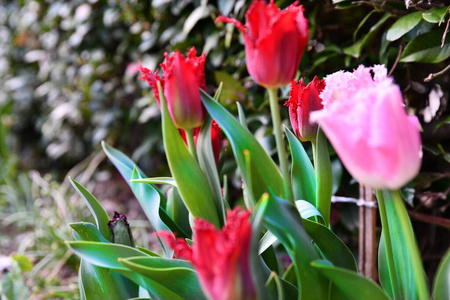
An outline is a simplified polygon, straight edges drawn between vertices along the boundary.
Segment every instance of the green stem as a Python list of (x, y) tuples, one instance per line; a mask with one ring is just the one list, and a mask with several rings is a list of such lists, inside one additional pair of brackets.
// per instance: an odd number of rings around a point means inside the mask
[(394, 294), (394, 300), (401, 299), (401, 295), (394, 261), (393, 250), (391, 240), (390, 231), (384, 199), (383, 192), (379, 190), (376, 190), (376, 194), (378, 202), (380, 217), (382, 225), (382, 234), (384, 238), (386, 253), (388, 268), (389, 276), (391, 284), (392, 289)]
[(281, 122), (279, 106), (277, 92), (278, 94), (278, 89), (268, 89), (272, 120), (273, 126), (273, 130), (275, 136), (280, 168), (283, 178), (285, 193), (288, 200), (292, 203), (294, 203), (293, 195), (292, 191), (291, 182), (288, 166), (288, 162), (286, 153), (286, 149), (282, 131), (281, 128)]
[(188, 146), (188, 148), (192, 156), (198, 161), (197, 153), (196, 152), (196, 148), (193, 135), (193, 130), (185, 130), (186, 138)]
[(405, 207), (404, 201), (401, 196), (399, 190), (390, 191), (393, 202), (395, 209), (396, 215), (398, 218), (404, 236), (406, 240), (407, 248), (410, 253), (412, 267), (414, 271), (418, 295), (418, 299), (429, 299), (429, 294), (427, 285), (426, 280), (424, 274), (425, 274), (422, 263), (420, 254), (411, 223), (409, 216)]

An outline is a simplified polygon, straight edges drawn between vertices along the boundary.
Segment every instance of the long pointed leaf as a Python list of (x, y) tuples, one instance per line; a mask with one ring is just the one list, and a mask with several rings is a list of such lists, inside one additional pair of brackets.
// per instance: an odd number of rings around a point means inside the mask
[[(201, 90), (201, 98), (207, 110), (211, 116), (221, 127), (230, 141), (234, 154), (235, 158), (244, 178), (245, 186), (252, 187), (254, 199), (260, 199), (263, 193), (268, 192), (272, 190), (277, 196), (284, 197), (284, 193), (283, 180), (277, 166), (250, 132), (245, 128), (222, 106), (213, 99), (205, 92)], [(247, 169), (244, 153), (246, 149), (251, 157), (250, 170)], [(251, 179), (249, 174), (251, 171)]]
[(323, 262), (324, 261), (314, 261), (311, 266), (324, 276), (328, 277), (347, 298), (351, 300), (388, 300), (390, 299), (376, 283), (360, 275), (356, 272), (349, 271), (349, 270), (333, 266)]
[(99, 230), (105, 239), (110, 240), (110, 232), (108, 227), (109, 217), (105, 210), (94, 196), (81, 185), (73, 179), (69, 178), (70, 181), (73, 186), (80, 195), (84, 199), (86, 204), (89, 208), (94, 217), (97, 226)]
[(434, 296), (434, 300), (445, 300), (450, 299), (450, 250), (448, 250), (446, 254), (441, 261), (438, 268), (434, 282), (434, 287), (433, 292)]
[(292, 185), (295, 200), (305, 200), (317, 207), (316, 204), (316, 190), (315, 173), (314, 168), (300, 141), (289, 129), (285, 128), (286, 134), (290, 145), (292, 161), (291, 175)]
[(295, 206), (284, 200), (271, 196), (261, 201), (260, 207), (263, 211), (264, 223), (269, 230), (274, 234), (287, 250), (293, 262), (296, 269), (297, 279), (297, 283), (299, 291), (299, 299), (327, 299), (329, 290), (329, 280), (320, 275), (316, 270), (311, 267), (310, 263), (315, 260), (320, 259), (319, 255), (311, 242), (310, 238), (306, 232), (299, 214)]
[(188, 150), (181, 136), (175, 126), (172, 120), (167, 107), (166, 101), (161, 90), (160, 94), (162, 117), (163, 137), (167, 160), (173, 177), (176, 180), (179, 192), (186, 206), (192, 214), (195, 217), (207, 220), (218, 228), (220, 228), (222, 223), (219, 216), (213, 200), (213, 196), (206, 177), (203, 173), (198, 163)]
[(134, 257), (135, 258), (120, 259), (119, 262), (129, 269), (140, 274), (141, 274), (150, 279), (155, 283), (154, 287), (166, 291), (171, 291), (173, 294), (170, 299), (174, 299), (174, 297), (181, 299), (206, 299), (199, 284), (196, 273), (190, 264), (186, 261), (173, 259)]

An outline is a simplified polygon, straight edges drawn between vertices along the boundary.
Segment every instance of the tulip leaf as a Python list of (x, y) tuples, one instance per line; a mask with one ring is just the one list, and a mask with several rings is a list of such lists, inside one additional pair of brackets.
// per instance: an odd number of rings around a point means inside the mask
[(98, 266), (106, 268), (127, 270), (124, 266), (118, 262), (118, 258), (123, 258), (139, 256), (150, 257), (149, 255), (135, 248), (130, 247), (125, 245), (109, 243), (94, 242), (80, 241), (75, 242), (65, 242), (73, 251), (76, 254), (87, 261)]
[(416, 12), (410, 13), (398, 19), (390, 28), (387, 32), (387, 36), (386, 37), (388, 41), (394, 41), (398, 39), (411, 30), (416, 26), (417, 26), (422, 19), (422, 14), (421, 10)]
[(424, 20), (430, 23), (441, 23), (445, 20), (445, 16), (446, 16), (450, 8), (450, 6), (442, 6), (440, 7), (435, 7), (428, 10), (422, 13), (422, 16)]
[[(121, 152), (102, 142), (102, 146), (105, 153), (120, 173), (132, 190), (136, 198), (139, 202), (152, 226), (155, 231), (164, 230), (168, 230), (174, 232), (180, 232), (180, 237), (185, 234), (169, 217), (163, 208), (166, 200), (164, 195), (153, 184), (146, 184), (134, 183), (130, 181), (131, 179), (140, 180), (147, 177), (143, 172), (131, 159)], [(172, 253), (162, 241), (160, 240), (162, 246), (168, 256)]]
[(388, 300), (390, 299), (386, 294), (376, 283), (365, 277), (360, 275), (356, 272), (334, 266), (326, 261), (317, 260), (311, 263), (312, 268), (316, 270), (321, 274), (329, 278), (341, 293), (345, 295), (346, 299), (354, 300), (358, 300), (362, 299), (367, 300)]
[(81, 260), (80, 267), (80, 286), (82, 286), (82, 292), (85, 300), (96, 299), (127, 299), (133, 297), (137, 297), (138, 295), (139, 286), (130, 282), (125, 282), (129, 279), (124, 278), (118, 273), (89, 263), (85, 260)]
[(434, 286), (433, 290), (434, 300), (445, 300), (450, 299), (450, 250), (447, 250), (446, 254), (442, 259), (439, 265), (434, 281)]
[(236, 103), (238, 110), (239, 123), (245, 128), (248, 129), (248, 125), (244, 111), (241, 104), (238, 102), (236, 102)]
[(190, 153), (172, 120), (168, 110), (165, 98), (161, 88), (160, 95), (162, 115), (163, 139), (166, 151), (166, 155), (171, 173), (177, 184), (179, 192), (186, 206), (193, 216), (199, 218), (207, 220), (219, 229), (224, 220), (221, 220), (218, 213), (220, 209), (216, 208), (208, 181), (201, 169), (197, 161)]
[(328, 226), (330, 219), (331, 200), (333, 184), (333, 176), (330, 159), (328, 151), (328, 143), (324, 133), (320, 127), (319, 128), (317, 134), (315, 150), (316, 191), (316, 206), (319, 211), (322, 215), (326, 225)]
[(319, 255), (311, 242), (311, 240), (306, 231), (300, 216), (295, 206), (290, 203), (286, 200), (271, 195), (262, 199), (258, 209), (262, 209), (263, 213), (264, 223), (269, 230), (273, 233), (284, 246), (291, 258), (296, 269), (297, 281), (298, 288), (300, 292), (298, 299), (327, 299), (329, 290), (329, 280), (320, 275), (316, 270), (311, 267), (310, 263), (315, 260), (320, 259)]
[(308, 234), (319, 248), (325, 257), (335, 265), (342, 268), (357, 272), (357, 268), (355, 260), (353, 255), (347, 246), (328, 228), (323, 225), (313, 221), (307, 219), (303, 219), (305, 229)]
[(200, 130), (197, 140), (197, 149), (199, 164), (205, 175), (210, 187), (212, 192), (215, 205), (217, 207), (219, 215), (221, 216), (221, 219), (225, 219), (225, 209), (222, 194), (219, 176), (217, 168), (215, 159), (215, 155), (213, 151), (211, 135), (212, 125), (212, 120), (210, 116), (207, 116), (205, 121)]
[(191, 264), (184, 260), (144, 257), (133, 257), (125, 259), (119, 259), (119, 262), (129, 269), (142, 275), (150, 279), (152, 288), (150, 292), (155, 295), (160, 299), (206, 299), (199, 284), (196, 273)]
[(286, 281), (278, 276), (275, 272), (272, 272), (266, 284), (268, 290), (271, 296), (270, 299), (294, 299), (298, 298), (298, 290), (294, 285), (287, 281)]
[(442, 38), (445, 33), (441, 30), (432, 30), (432, 31), (422, 34), (414, 38), (411, 42), (407, 44), (400, 58), (400, 62), (410, 62), (433, 63), (438, 63), (450, 57), (450, 42), (445, 42), (441, 48)]
[[(268, 192), (272, 190), (275, 195), (280, 196), (284, 196), (284, 187), (282, 177), (276, 165), (250, 132), (245, 128), (222, 106), (213, 99), (205, 92), (201, 90), (201, 98), (208, 112), (221, 127), (228, 138), (233, 149), (234, 155), (237, 163), (243, 176), (246, 187), (251, 187), (252, 192), (254, 199), (259, 199), (263, 193)], [(250, 166), (247, 166), (244, 151), (251, 155)]]
[(70, 177), (69, 179), (71, 183), (78, 193), (85, 201), (86, 205), (88, 206), (91, 212), (94, 217), (96, 224), (100, 232), (105, 239), (110, 240), (110, 232), (108, 227), (108, 223), (110, 219), (108, 215), (104, 209), (95, 197), (80, 184)]
[[(167, 193), (167, 203), (166, 210), (171, 219), (185, 232), (187, 237), (191, 236), (192, 232), (189, 221), (189, 212), (186, 207), (176, 187), (172, 187), (174, 188), (169, 189)], [(180, 237), (180, 234), (177, 235)]]
[[(398, 191), (392, 191), (385, 190), (381, 191), (376, 191), (382, 223), (382, 227), (384, 238), (383, 243), (379, 248), (379, 269), (380, 281), (388, 293), (393, 293), (395, 298), (408, 299), (420, 299), (429, 297), (428, 290), (425, 278), (425, 274), (417, 244), (415, 239), (410, 220), (403, 201)], [(392, 257), (393, 266), (389, 265), (389, 257)], [(388, 234), (389, 241), (386, 240)], [(387, 281), (390, 284), (386, 285)]]
[(169, 177), (154, 177), (152, 178), (133, 179), (130, 180), (130, 182), (138, 183), (157, 184), (161, 184), (170, 185), (175, 187), (177, 186), (176, 182), (173, 178)]
[(68, 225), (73, 229), (76, 234), (76, 240), (79, 241), (89, 241), (106, 243), (110, 243), (110, 241), (106, 240), (100, 232), (96, 226), (91, 223), (82, 222), (78, 222), (76, 223), (72, 223)]
[(294, 199), (299, 200), (305, 200), (315, 206), (316, 206), (316, 190), (315, 173), (314, 168), (300, 141), (289, 129), (285, 128), (286, 134), (290, 145), (292, 161), (291, 176)]
[(296, 200), (295, 203), (298, 210), (300, 214), (303, 219), (307, 219), (316, 217), (320, 217), (323, 222), (323, 217), (316, 207), (315, 207), (310, 203), (304, 200)]

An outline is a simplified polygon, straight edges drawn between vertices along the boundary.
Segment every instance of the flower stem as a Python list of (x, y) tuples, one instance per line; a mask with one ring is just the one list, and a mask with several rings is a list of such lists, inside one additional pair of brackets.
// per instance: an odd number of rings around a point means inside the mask
[(191, 130), (185, 130), (186, 138), (188, 146), (188, 148), (192, 156), (197, 160), (198, 160), (197, 154), (196, 152), (196, 148), (193, 135), (193, 129)]
[(291, 181), (289, 173), (285, 144), (281, 127), (281, 122), (279, 106), (277, 92), (278, 94), (278, 89), (268, 89), (272, 120), (278, 155), (280, 168), (283, 178), (285, 194), (288, 200), (292, 203), (294, 203), (293, 195), (292, 192)]
[(390, 231), (385, 204), (384, 196), (382, 191), (376, 189), (376, 194), (378, 202), (380, 217), (382, 225), (382, 233), (384, 240), (387, 260), (389, 276), (390, 281), (394, 296), (394, 300), (397, 300), (401, 298), (398, 280), (396, 271), (395, 266)]

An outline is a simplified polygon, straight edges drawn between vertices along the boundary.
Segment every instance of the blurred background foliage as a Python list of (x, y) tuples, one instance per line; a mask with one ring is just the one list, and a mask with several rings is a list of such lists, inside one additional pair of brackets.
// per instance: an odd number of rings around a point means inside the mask
[[(220, 13), (244, 21), (244, 15), (251, 1), (237, 0), (122, 1), (116, 0), (30, 0), (10, 1), (0, 0), (0, 208), (1, 213), (0, 258), (13, 253), (19, 255), (9, 263), (9, 273), (2, 278), (2, 290), (8, 299), (20, 299), (23, 295), (14, 296), (12, 286), (24, 284), (30, 297), (77, 298), (76, 278), (69, 270), (77, 269), (77, 261), (67, 250), (62, 242), (71, 238), (67, 222), (90, 216), (64, 180), (70, 170), (73, 177), (81, 176), (87, 185), (92, 176), (91, 191), (109, 204), (109, 214), (118, 207), (129, 214), (129, 219), (139, 220), (141, 216), (129, 191), (100, 153), (100, 141), (105, 140), (128, 155), (152, 176), (166, 176), (168, 172), (161, 136), (159, 110), (150, 88), (138, 79), (138, 62), (154, 71), (163, 60), (163, 52), (178, 50), (185, 52), (193, 45), (199, 52), (207, 52), (206, 75), (208, 90), (213, 92), (220, 82), (224, 82), (224, 92), (220, 101), (236, 115), (236, 101), (242, 103), (250, 128), (269, 152), (275, 148), (271, 133), (268, 102), (264, 90), (252, 81), (246, 70), (243, 38), (232, 24), (214, 24), (214, 20)], [(352, 0), (302, 0), (310, 26), (310, 41), (302, 60), (298, 77), (305, 77), (307, 83), (315, 76), (321, 78), (339, 70), (351, 70), (359, 65), (385, 64), (403, 92), (408, 112), (418, 116), (423, 129), (424, 158), (420, 176), (403, 191), (411, 205), (410, 209), (428, 275), (434, 274), (438, 261), (448, 247), (449, 234), (450, 154), (450, 111), (448, 102), (450, 90), (450, 58), (449, 7), (447, 1), (395, 0), (356, 1)], [(333, 206), (333, 228), (356, 254), (357, 249), (358, 209), (355, 205), (338, 203)], [(358, 187), (334, 156), (335, 194), (358, 197)], [(236, 174), (230, 147), (224, 141), (222, 173), (227, 174), (237, 189), (242, 184)], [(134, 227), (142, 230), (138, 237), (143, 244), (149, 242), (145, 232), (146, 224), (135, 220)], [(280, 0), (275, 3), (283, 9), (294, 1)], [(282, 102), (289, 94), (288, 86), (281, 90)], [(289, 127), (287, 108), (282, 111), (285, 124)], [(55, 275), (66, 270), (63, 276)]]

